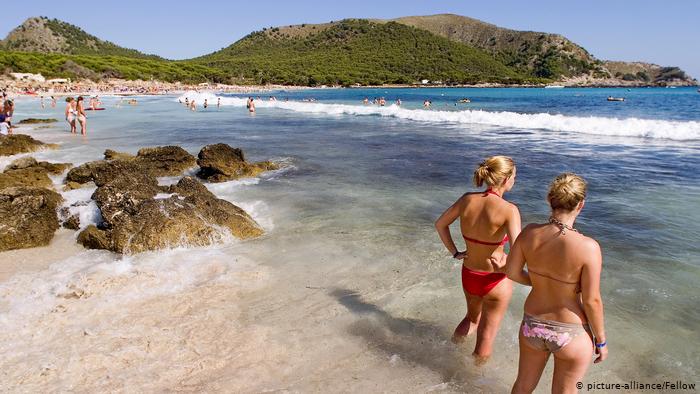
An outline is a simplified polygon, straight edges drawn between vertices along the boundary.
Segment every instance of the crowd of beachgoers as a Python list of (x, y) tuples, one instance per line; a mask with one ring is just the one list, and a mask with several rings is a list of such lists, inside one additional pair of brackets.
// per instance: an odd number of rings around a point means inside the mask
[(290, 87), (279, 85), (251, 86), (220, 84), (186, 84), (178, 82), (148, 81), (137, 80), (133, 81), (118, 79), (111, 79), (98, 82), (94, 82), (87, 80), (61, 83), (51, 82), (43, 82), (24, 80), (0, 79), (0, 90), (12, 95), (47, 96), (53, 95), (55, 96), (99, 94), (108, 95), (158, 95), (171, 94), (188, 91), (213, 90), (225, 93), (248, 93), (284, 89)]

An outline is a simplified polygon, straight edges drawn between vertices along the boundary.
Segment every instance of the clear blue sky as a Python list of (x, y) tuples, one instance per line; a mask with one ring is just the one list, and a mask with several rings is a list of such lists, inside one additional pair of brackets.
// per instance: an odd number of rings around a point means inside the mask
[(392, 18), (402, 16), (453, 13), (472, 17), (507, 28), (559, 33), (581, 45), (599, 59), (632, 61), (637, 60), (681, 67), (696, 78), (700, 77), (700, 1), (690, 0), (649, 1), (645, 0), (624, 1), (620, 0), (557, 1), (543, 0), (440, 1), (386, 0), (320, 1), (304, 0), (280, 1), (148, 1), (22, 1), (11, 0), (4, 2), (0, 14), (0, 38), (31, 16), (45, 16), (60, 19), (79, 26), (87, 32), (120, 45), (174, 59), (194, 57), (225, 47), (252, 31), (269, 26), (324, 22), (346, 18)]

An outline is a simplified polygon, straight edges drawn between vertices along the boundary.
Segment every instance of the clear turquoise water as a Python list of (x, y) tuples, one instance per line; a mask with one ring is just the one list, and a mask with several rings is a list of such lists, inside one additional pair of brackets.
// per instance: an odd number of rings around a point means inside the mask
[[(700, 277), (700, 154), (700, 95), (695, 88), (670, 89), (324, 89), (274, 93), (278, 103), (259, 102), (256, 115), (249, 116), (239, 95), (223, 96), (224, 105), (216, 109), (214, 96), (196, 95), (200, 111), (192, 112), (179, 105), (175, 97), (139, 98), (139, 106), (115, 108), (116, 98), (104, 99), (108, 110), (91, 115), (89, 137), (70, 136), (64, 129), (39, 129), (30, 132), (39, 139), (63, 144), (61, 150), (39, 153), (40, 158), (77, 163), (100, 158), (105, 148), (134, 152), (144, 146), (175, 144), (195, 153), (205, 144), (223, 142), (243, 148), (250, 160), (277, 159), (292, 165), (288, 171), (264, 177), (249, 185), (224, 184), (211, 187), (216, 193), (254, 211), (254, 216), (270, 231), (266, 239), (241, 246), (259, 262), (282, 273), (289, 293), (307, 285), (325, 287), (325, 307), (345, 306), (349, 315), (337, 324), (341, 334), (376, 344), (373, 351), (388, 357), (394, 354), (433, 371), (452, 388), (488, 387), (473, 380), (484, 373), (470, 370), (464, 375), (456, 361), (458, 354), (445, 340), (462, 316), (464, 308), (457, 268), (446, 254), (431, 225), (437, 216), (461, 194), (474, 189), (470, 182), (472, 169), (487, 156), (500, 153), (514, 157), (518, 167), (518, 182), (507, 198), (519, 206), (525, 223), (545, 220), (548, 214), (544, 198), (549, 181), (559, 172), (574, 171), (589, 181), (589, 198), (576, 227), (599, 241), (604, 253), (603, 291), (612, 357), (604, 366), (591, 368), (590, 379), (681, 379), (696, 375), (700, 361), (694, 345), (700, 340), (697, 284)], [(513, 380), (517, 357), (517, 327), (527, 289), (518, 287), (497, 344), (493, 384), (507, 387)], [(15, 118), (60, 116), (61, 108), (40, 110), (36, 101), (19, 101)], [(404, 109), (362, 106), (361, 99), (383, 96), (390, 102), (401, 97)], [(380, 347), (375, 331), (391, 330), (390, 339)], [(309, 325), (297, 340), (312, 342), (314, 325)], [(347, 303), (345, 293), (359, 294), (361, 302)], [(420, 109), (425, 98), (434, 101), (430, 112)], [(627, 97), (623, 103), (605, 101), (609, 95)], [(472, 104), (454, 104), (461, 97), (470, 97)], [(292, 312), (304, 317), (303, 302)], [(209, 97), (210, 107), (202, 111), (203, 97)], [(313, 96), (314, 103), (300, 101)]]

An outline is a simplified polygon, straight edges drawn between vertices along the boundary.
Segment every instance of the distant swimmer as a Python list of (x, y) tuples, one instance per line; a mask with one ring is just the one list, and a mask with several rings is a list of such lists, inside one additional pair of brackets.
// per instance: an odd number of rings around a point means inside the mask
[(196, 111), (196, 101), (193, 99), (190, 103), (190, 110), (192, 111)]
[(221, 97), (217, 98), (217, 108), (220, 108), (221, 103), (220, 98)]
[(369, 101), (367, 97), (366, 96), (363, 100), (363, 104), (367, 105), (368, 103), (369, 105)]
[(208, 99), (205, 99), (203, 104), (203, 108), (206, 109), (207, 109), (208, 105)]
[(423, 104), (423, 106), (425, 109), (429, 109), (431, 106), (431, 101), (429, 100), (425, 100)]
[(45, 108), (44, 97), (42, 94), (40, 97), (40, 105), (43, 110)]
[(248, 101), (247, 102), (246, 107), (249, 111), (250, 113), (254, 113), (255, 111), (255, 106), (253, 97), (249, 97)]
[(468, 98), (462, 98), (464, 99), (460, 99), (459, 102), (460, 103), (469, 103), (472, 101)]
[(403, 105), (402, 104), (402, 102), (400, 98), (399, 97), (396, 101), (396, 105), (399, 106)]
[(51, 98), (51, 107), (54, 108), (56, 107), (56, 98), (54, 96), (50, 96)]
[(188, 107), (189, 107), (189, 100), (187, 96), (185, 99), (185, 106)]
[(133, 99), (128, 100), (128, 104), (131, 105), (136, 105), (138, 104), (137, 100), (132, 98)]
[(379, 105), (381, 106), (385, 106), (386, 102), (385, 98), (383, 97), (381, 97), (379, 101)]

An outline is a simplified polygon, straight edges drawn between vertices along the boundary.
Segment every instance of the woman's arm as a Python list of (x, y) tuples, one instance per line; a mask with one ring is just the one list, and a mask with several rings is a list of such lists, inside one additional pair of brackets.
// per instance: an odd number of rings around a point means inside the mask
[(510, 244), (512, 247), (520, 234), (521, 230), (521, 217), (518, 208), (514, 205), (512, 205), (512, 210), (509, 218), (507, 224), (507, 232), (509, 239)]
[(462, 204), (463, 198), (461, 197), (457, 201), (444, 212), (435, 222), (435, 227), (443, 243), (450, 253), (452, 255), (456, 258), (463, 258), (464, 252), (457, 254), (458, 250), (452, 238), (449, 227), (460, 215), (462, 210)]
[[(602, 256), (600, 248), (597, 242), (590, 240), (586, 252), (591, 258), (584, 264), (581, 276), (581, 286), (582, 302), (586, 317), (595, 337), (596, 345), (606, 343), (606, 336), (604, 326), (604, 316), (602, 299), (600, 293), (600, 276), (602, 268)], [(608, 351), (606, 346), (600, 347), (596, 346), (596, 353), (599, 355), (595, 362), (596, 363), (606, 360)]]
[[(509, 279), (527, 286), (532, 286), (532, 284), (528, 273), (524, 269), (526, 262), (522, 247), (524, 235), (519, 234), (516, 240), (512, 245), (510, 252), (507, 259), (506, 268), (506, 273)], [(526, 230), (522, 232), (526, 235)]]

